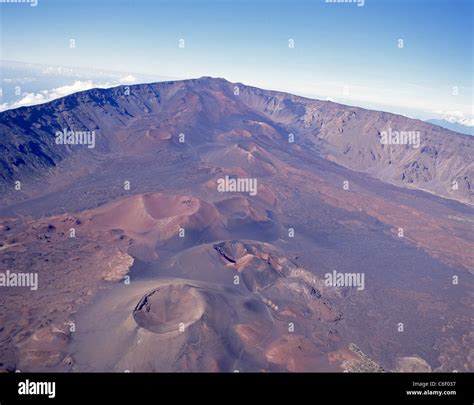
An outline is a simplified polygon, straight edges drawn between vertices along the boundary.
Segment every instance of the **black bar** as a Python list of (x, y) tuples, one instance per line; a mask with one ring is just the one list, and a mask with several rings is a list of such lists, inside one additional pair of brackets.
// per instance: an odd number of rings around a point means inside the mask
[[(117, 400), (117, 404), (134, 403), (144, 400), (151, 404), (169, 403), (175, 401), (180, 404), (191, 399), (194, 403), (217, 399), (221, 403), (242, 401), (242, 405), (258, 403), (266, 404), (288, 402), (292, 404), (340, 404), (342, 400), (351, 403), (365, 403), (369, 400), (379, 404), (392, 403), (415, 403), (473, 404), (473, 373), (375, 373), (371, 374), (355, 373), (225, 373), (219, 374), (207, 373), (32, 373), (0, 373), (0, 405), (7, 405), (15, 403), (88, 403), (95, 404), (103, 400), (105, 405)], [(39, 395), (19, 395), (19, 383), (32, 382), (55, 382), (54, 398), (49, 398), (47, 394)]]

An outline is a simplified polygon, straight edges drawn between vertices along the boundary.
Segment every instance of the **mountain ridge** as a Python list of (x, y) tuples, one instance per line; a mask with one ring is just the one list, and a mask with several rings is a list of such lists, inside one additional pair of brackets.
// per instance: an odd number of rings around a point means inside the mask
[[(168, 120), (167, 136), (176, 136), (184, 131), (207, 133), (209, 128), (231, 130), (247, 119), (259, 122), (262, 118), (269, 127), (252, 129), (257, 137), (260, 130), (273, 132), (273, 140), (280, 147), (288, 144), (285, 138), (291, 133), (295, 134), (295, 144), (303, 144), (314, 153), (351, 170), (364, 172), (383, 181), (402, 187), (416, 188), (469, 204), (473, 203), (471, 180), (473, 176), (472, 160), (468, 157), (474, 155), (474, 142), (470, 137), (422, 121), (391, 113), (371, 110), (269, 90), (230, 82), (225, 79), (205, 76), (201, 78), (118, 86), (106, 89), (92, 89), (75, 93), (40, 105), (23, 107), (1, 112), (1, 131), (6, 142), (2, 147), (4, 157), (1, 161), (0, 189), (8, 194), (13, 180), (27, 180), (30, 176), (40, 178), (74, 153), (75, 146), (64, 145), (63, 149), (55, 147), (53, 134), (65, 128), (83, 131), (99, 131), (97, 151), (106, 155), (120, 143), (110, 133), (136, 119), (155, 116), (154, 124), (164, 127), (162, 119)], [(381, 145), (378, 139), (382, 130), (387, 127), (396, 130), (418, 131), (424, 135), (418, 151), (405, 145)], [(452, 187), (455, 181), (458, 189)]]

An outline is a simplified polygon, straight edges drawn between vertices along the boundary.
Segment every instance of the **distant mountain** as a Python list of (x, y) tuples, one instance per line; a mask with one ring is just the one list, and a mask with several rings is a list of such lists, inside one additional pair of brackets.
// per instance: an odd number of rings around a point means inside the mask
[[(0, 163), (0, 187), (5, 194), (13, 189), (12, 181), (44, 178), (62, 161), (70, 162), (73, 156), (80, 154), (89, 162), (87, 166), (114, 157), (119, 153), (124, 156), (145, 154), (155, 150), (168, 138), (177, 143), (179, 134), (186, 133), (187, 145), (197, 145), (207, 142), (219, 142), (224, 133), (232, 132), (237, 143), (245, 134), (264, 143), (266, 148), (288, 148), (290, 134), (295, 138), (295, 145), (305, 148), (308, 154), (329, 160), (352, 170), (361, 171), (379, 179), (399, 186), (422, 189), (442, 196), (473, 203), (472, 191), (474, 139), (425, 122), (389, 113), (369, 110), (300, 97), (285, 93), (265, 90), (219, 79), (205, 77), (199, 79), (156, 83), (83, 91), (48, 103), (1, 112), (2, 159)], [(95, 149), (77, 145), (56, 145), (55, 134), (62, 130), (95, 131), (97, 135)], [(420, 145), (398, 144), (394, 137), (392, 144), (381, 143), (383, 134), (396, 134), (399, 130), (419, 134)], [(120, 131), (128, 125), (126, 135)]]
[(459, 133), (474, 136), (474, 127), (472, 126), (468, 126), (455, 122), (451, 122), (447, 120), (439, 119), (431, 119), (426, 121), (427, 122)]

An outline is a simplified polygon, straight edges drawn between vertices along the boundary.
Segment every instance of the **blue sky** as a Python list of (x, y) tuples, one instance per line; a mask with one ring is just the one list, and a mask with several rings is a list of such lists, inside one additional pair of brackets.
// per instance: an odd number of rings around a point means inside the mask
[[(152, 77), (161, 76), (184, 78), (207, 76), (223, 77), (229, 80), (319, 98), (329, 98), (343, 103), (402, 113), (406, 115), (425, 118), (453, 115), (466, 120), (472, 120), (473, 88), (473, 0), (365, 0), (364, 5), (327, 3), (323, 0), (172, 0), (122, 0), (118, 1), (68, 0), (39, 0), (36, 8), (26, 4), (0, 4), (2, 60), (125, 72), (134, 72)], [(294, 40), (294, 49), (287, 46), (290, 39)], [(75, 48), (70, 48), (70, 39), (75, 39)], [(397, 47), (399, 38), (403, 40), (403, 48)], [(184, 48), (178, 47), (180, 39), (184, 39)]]

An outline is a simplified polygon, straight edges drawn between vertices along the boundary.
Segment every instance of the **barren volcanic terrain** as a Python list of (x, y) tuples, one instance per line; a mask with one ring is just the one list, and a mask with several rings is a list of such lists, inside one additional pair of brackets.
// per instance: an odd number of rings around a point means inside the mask
[[(4, 371), (334, 371), (474, 371), (474, 241), (473, 176), (474, 138), (401, 116), (300, 97), (206, 77), (201, 79), (87, 90), (41, 105), (1, 112), (0, 209), (0, 274), (36, 274), (38, 287), (0, 285), (0, 369)], [(419, 131), (420, 146), (380, 143), (385, 131)], [(57, 131), (95, 133), (95, 145), (56, 143)], [(341, 283), (327, 282), (331, 275), (343, 277)]]

